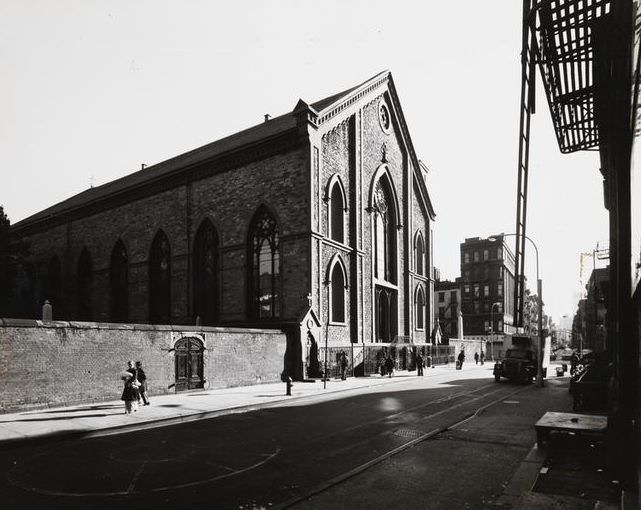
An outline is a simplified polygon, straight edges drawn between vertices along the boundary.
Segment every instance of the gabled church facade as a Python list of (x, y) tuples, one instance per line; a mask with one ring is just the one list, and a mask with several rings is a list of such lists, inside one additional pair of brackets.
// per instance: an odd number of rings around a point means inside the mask
[(392, 342), (401, 337), (418, 344), (428, 344), (433, 325), (432, 226), (435, 215), (390, 72), (383, 72), (355, 87), (312, 104), (299, 100), (293, 111), (187, 153), (79, 194), (13, 225), (13, 233), (29, 242), (32, 257), (22, 283), (23, 317), (37, 317), (45, 299), (52, 303), (54, 319), (100, 322), (252, 327), (297, 330), (291, 341), (296, 375), (309, 357), (310, 346), (359, 346)]

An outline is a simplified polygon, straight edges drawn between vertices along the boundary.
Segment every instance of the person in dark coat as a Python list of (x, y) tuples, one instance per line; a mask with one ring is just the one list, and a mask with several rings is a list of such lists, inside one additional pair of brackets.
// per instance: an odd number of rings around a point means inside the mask
[(124, 381), (124, 386), (121, 398), (125, 403), (125, 414), (131, 414), (132, 410), (135, 413), (138, 409), (138, 402), (139, 398), (138, 383), (135, 377), (135, 366), (133, 361), (129, 361), (126, 372), (131, 375), (128, 377), (123, 377)]
[(146, 375), (142, 367), (141, 361), (136, 361), (136, 371), (135, 378), (139, 381), (140, 385), (139, 392), (141, 398), (144, 406), (150, 405), (147, 395), (147, 388)]
[(423, 376), (424, 374), (424, 360), (420, 352), (417, 352), (416, 358), (417, 374), (419, 376)]
[(479, 363), (479, 354), (480, 353), (476, 352), (474, 354), (474, 362), (477, 366)]
[(346, 351), (341, 351), (340, 360), (341, 378), (342, 380), (346, 380), (346, 375), (347, 369), (349, 365), (349, 359), (345, 352)]
[(481, 351), (480, 356), (480, 361), (481, 365), (484, 365), (485, 355), (483, 351)]
[(458, 356), (459, 366), (460, 369), (462, 369), (463, 363), (465, 359), (465, 354), (463, 350), (461, 350)]

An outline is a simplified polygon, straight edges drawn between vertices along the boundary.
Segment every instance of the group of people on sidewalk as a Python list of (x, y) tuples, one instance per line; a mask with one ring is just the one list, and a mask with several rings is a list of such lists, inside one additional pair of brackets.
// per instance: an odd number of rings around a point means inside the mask
[[(388, 375), (391, 379), (396, 368), (396, 365), (393, 357), (388, 354), (383, 360), (380, 364), (380, 372), (382, 376)], [(426, 361), (421, 352), (417, 352), (415, 358), (416, 367), (417, 371), (417, 376), (423, 376)]]
[(125, 404), (125, 414), (130, 414), (137, 411), (141, 402), (146, 406), (150, 404), (147, 395), (147, 380), (146, 375), (142, 367), (141, 361), (135, 361), (131, 360), (127, 362), (128, 369), (121, 374), (124, 381), (124, 386), (121, 398)]
[[(479, 363), (484, 366), (485, 356), (485, 355), (483, 351), (481, 351), (480, 356), (478, 352), (475, 352), (474, 356), (475, 364), (478, 365)], [(457, 369), (462, 369), (463, 365), (463, 363), (465, 360), (465, 354), (464, 350), (461, 350), (457, 358)]]

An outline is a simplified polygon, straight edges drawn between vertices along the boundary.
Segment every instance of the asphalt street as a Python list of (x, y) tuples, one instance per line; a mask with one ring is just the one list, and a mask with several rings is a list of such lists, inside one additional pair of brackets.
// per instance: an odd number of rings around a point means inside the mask
[(545, 388), (494, 382), (490, 367), (475, 379), (457, 379), (456, 371), (426, 378), (399, 378), (397, 383), (346, 394), (302, 400), (247, 413), (239, 413), (177, 425), (90, 439), (8, 447), (0, 451), (0, 500), (4, 509), (63, 509), (142, 508), (169, 509), (199, 507), (236, 510), (284, 508), (309, 509), (358, 508), (494, 508), (503, 488), (536, 440), (532, 424), (548, 410), (569, 411), (570, 404), (566, 382), (551, 379)]

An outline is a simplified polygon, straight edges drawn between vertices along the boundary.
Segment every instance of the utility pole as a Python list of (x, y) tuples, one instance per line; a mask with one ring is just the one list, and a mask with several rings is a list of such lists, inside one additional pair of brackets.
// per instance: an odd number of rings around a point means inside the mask
[(543, 352), (544, 334), (542, 324), (543, 326), (543, 311), (542, 288), (542, 283), (541, 279), (537, 279), (538, 307), (538, 335), (539, 337), (537, 371), (537, 385), (542, 387), (544, 385), (543, 374)]

